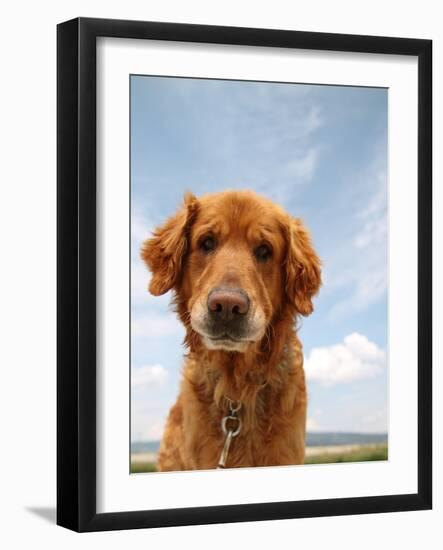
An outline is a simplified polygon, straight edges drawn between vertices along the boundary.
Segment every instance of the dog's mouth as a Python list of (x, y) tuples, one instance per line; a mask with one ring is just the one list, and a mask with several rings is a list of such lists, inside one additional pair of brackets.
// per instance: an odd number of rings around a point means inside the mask
[(238, 343), (242, 342), (244, 343), (248, 343), (252, 342), (246, 339), (238, 338), (237, 338), (227, 333), (224, 334), (220, 336), (212, 336), (206, 335), (207, 338), (214, 342), (218, 342), (229, 341)]
[(227, 333), (220, 336), (215, 337), (203, 334), (200, 334), (202, 338), (203, 343), (208, 349), (215, 350), (235, 351), (240, 352), (244, 352), (248, 345), (251, 341), (246, 339), (242, 339), (236, 338), (231, 335)]
[(204, 330), (199, 330), (197, 331), (200, 335), (203, 343), (208, 349), (215, 350), (220, 350), (244, 352), (249, 344), (253, 344), (256, 340), (251, 337), (235, 335), (227, 331), (223, 333), (214, 335), (210, 331)]

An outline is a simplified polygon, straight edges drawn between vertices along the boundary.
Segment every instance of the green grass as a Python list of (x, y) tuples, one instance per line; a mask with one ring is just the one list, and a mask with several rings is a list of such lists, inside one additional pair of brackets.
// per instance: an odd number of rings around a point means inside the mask
[[(387, 444), (378, 444), (376, 445), (367, 445), (353, 451), (333, 453), (325, 453), (315, 456), (307, 457), (304, 464), (342, 463), (349, 462), (378, 461), (387, 460), (388, 456)], [(156, 463), (150, 462), (136, 462), (131, 464), (131, 473), (140, 473), (153, 472), (157, 471)]]
[(131, 463), (131, 473), (141, 473), (152, 472), (156, 472), (157, 470), (156, 464), (152, 462), (137, 462), (135, 463)]
[(376, 444), (378, 445), (363, 446), (359, 449), (342, 453), (325, 453), (315, 456), (307, 457), (304, 464), (342, 463), (347, 462), (379, 461), (387, 460), (388, 456), (387, 444)]

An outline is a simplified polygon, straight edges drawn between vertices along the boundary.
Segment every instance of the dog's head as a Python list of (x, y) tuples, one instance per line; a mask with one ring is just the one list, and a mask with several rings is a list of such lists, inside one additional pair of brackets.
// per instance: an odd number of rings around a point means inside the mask
[(250, 191), (229, 191), (207, 195), (197, 198), (187, 193), (182, 208), (162, 226), (156, 229), (152, 238), (144, 242), (142, 256), (152, 273), (149, 289), (153, 295), (161, 295), (171, 289), (175, 290), (179, 313), (186, 326), (197, 334), (206, 348), (245, 352), (249, 344), (260, 342), (276, 318), (289, 308), (292, 314), (308, 315), (313, 311), (312, 299), (321, 284), (320, 261), (312, 246), (309, 234), (299, 219), (294, 219), (272, 202)]

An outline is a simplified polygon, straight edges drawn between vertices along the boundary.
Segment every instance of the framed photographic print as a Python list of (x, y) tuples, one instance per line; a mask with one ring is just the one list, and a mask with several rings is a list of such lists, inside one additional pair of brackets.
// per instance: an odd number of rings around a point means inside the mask
[(429, 509), (432, 505), (432, 305), (431, 164), (432, 44), (429, 40), (81, 18), (58, 25), (58, 384), (58, 488), (57, 523), (73, 530), (88, 531)]

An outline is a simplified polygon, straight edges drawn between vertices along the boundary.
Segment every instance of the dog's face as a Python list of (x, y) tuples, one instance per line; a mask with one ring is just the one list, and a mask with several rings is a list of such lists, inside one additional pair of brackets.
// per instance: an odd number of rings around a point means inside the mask
[(154, 237), (143, 244), (142, 256), (153, 273), (149, 292), (159, 296), (174, 287), (182, 319), (189, 328), (198, 334), (203, 344), (210, 349), (244, 352), (250, 344), (260, 342), (268, 330), (272, 330), (272, 321), (288, 307), (295, 313), (307, 315), (312, 311), (312, 297), (320, 286), (320, 262), (312, 247), (308, 233), (299, 220), (292, 218), (276, 205), (252, 192), (244, 191), (230, 191), (217, 194), (206, 195), (198, 199), (191, 195), (186, 195), (184, 207), (154, 233)]

